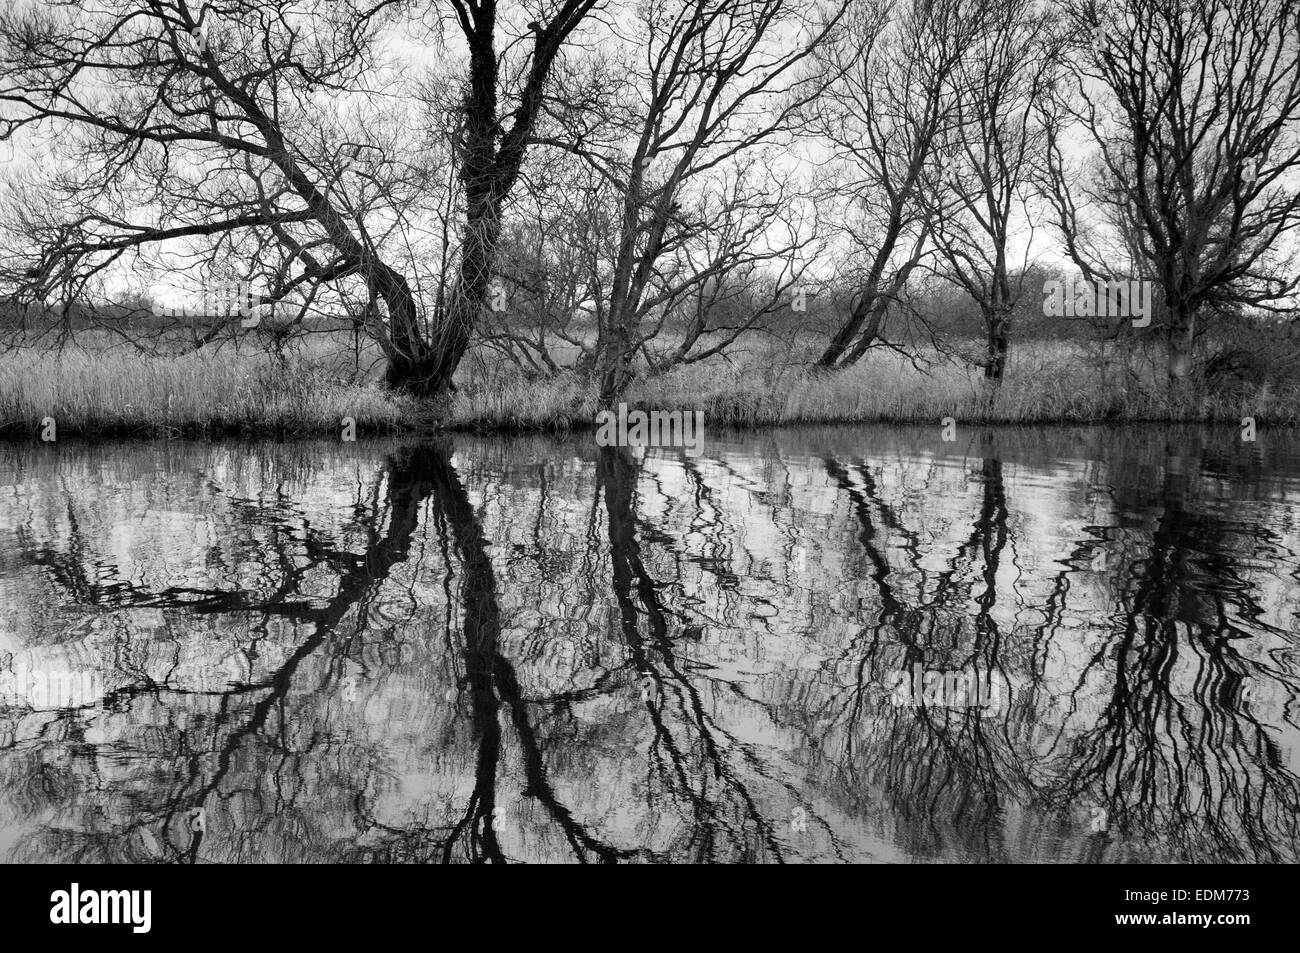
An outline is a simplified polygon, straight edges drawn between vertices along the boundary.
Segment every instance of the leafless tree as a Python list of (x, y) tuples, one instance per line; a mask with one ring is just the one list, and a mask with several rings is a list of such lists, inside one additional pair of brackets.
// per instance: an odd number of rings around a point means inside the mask
[(835, 79), (813, 104), (814, 130), (832, 146), (834, 164), (841, 171), (835, 187), (851, 204), (842, 229), (858, 274), (849, 315), (817, 360), (821, 367), (849, 366), (881, 338), (887, 311), (896, 304), (909, 278), (925, 254), (932, 235), (934, 202), (922, 202), (918, 191), (946, 183), (927, 179), (925, 172), (940, 141), (955, 121), (954, 74), (979, 22), (960, 0), (865, 0), (851, 6), (843, 32), (819, 54)]
[[(716, 354), (763, 316), (778, 309), (802, 272), (796, 260), (815, 244), (817, 231), (802, 221), (801, 191), (788, 169), (780, 168), (776, 153), (787, 147), (802, 108), (822, 86), (812, 65), (812, 52), (835, 31), (845, 8), (841, 1), (820, 12), (805, 11), (786, 0), (652, 0), (614, 30), (631, 55), (623, 67), (622, 89), (588, 108), (577, 108), (571, 96), (556, 111), (566, 130), (550, 141), (581, 156), (611, 187), (619, 208), (604, 300), (597, 311), (596, 369), (603, 403), (617, 398), (634, 378), (633, 362), (641, 352), (658, 369)], [(726, 276), (761, 266), (771, 272), (766, 294), (749, 315), (724, 327), (709, 323), (702, 302), (727, 287)], [(682, 320), (682, 335), (675, 345), (656, 351), (647, 347), (673, 316)]]
[[(1176, 387), (1190, 375), (1194, 346), (1206, 308), (1245, 305), (1267, 310), (1281, 309), (1300, 283), (1289, 242), (1300, 220), (1300, 197), (1293, 179), (1300, 157), (1300, 5), (1292, 0), (1130, 0), (1104, 5), (1088, 0), (1069, 0), (1063, 7), (1072, 33), (1069, 80), (1051, 101), (1046, 171), (1054, 217), (1072, 261), (1090, 281), (1145, 278), (1154, 281), (1167, 337), (1168, 379)], [(1079, 131), (1100, 153), (1100, 174), (1084, 177), (1069, 156)], [(1117, 259), (1121, 267), (1133, 258), (1137, 275), (1119, 275), (1113, 250), (1118, 243), (1128, 253)]]
[[(967, 46), (955, 74), (956, 120), (928, 172), (932, 187), (924, 191), (935, 215), (935, 240), (942, 263), (936, 270), (975, 299), (983, 318), (987, 352), (982, 362), (985, 379), (996, 382), (1003, 378), (1009, 352), (1012, 314), (1023, 293), (1031, 240), (1022, 232), (1032, 231), (1033, 157), (1040, 151), (1044, 133), (1037, 106), (1050, 81), (1055, 58), (1050, 12), (1031, 0), (979, 0), (961, 12), (978, 23), (976, 39)], [(1017, 239), (1023, 242), (1025, 260), (1013, 262)]]
[(504, 224), (497, 278), (478, 338), (485, 346), (501, 353), (527, 373), (554, 373), (575, 362), (585, 365), (594, 357), (589, 331), (595, 315), (604, 307), (614, 218), (610, 183), (567, 151), (542, 148), (535, 153)]
[(500, 22), (496, 0), (448, 0), (468, 48), (468, 70), (457, 159), (465, 206), (457, 272), (449, 307), (438, 315), (431, 332), (432, 346), (424, 356), (412, 362), (410, 373), (424, 382), (429, 393), (445, 393), (470, 344), (487, 299), (497, 259), (501, 233), (503, 207), (516, 184), (543, 105), (546, 85), (563, 45), (601, 0), (557, 0), (526, 25), (522, 42), (529, 51), (515, 78), (503, 71), (502, 64), (511, 62), (497, 46), (506, 30)]
[[(378, 161), (359, 161), (371, 143), (354, 141), (358, 123), (347, 123), (344, 109), (358, 101), (363, 120), (395, 73), (379, 56), (382, 36), (411, 5), (394, 1), (297, 4), (284, 0), (199, 5), (180, 0), (139, 4), (113, 1), (91, 12), (74, 3), (17, 6), (0, 15), (0, 100), (5, 106), (0, 139), (45, 136), (63, 163), (43, 182), (44, 205), (28, 205), (13, 230), (22, 266), (5, 276), (18, 292), (37, 300), (75, 295), (126, 257), (147, 249), (201, 238), (210, 250), (237, 241), (254, 248), (275, 246), (298, 274), (282, 274), (263, 298), (280, 301), (311, 288), (358, 278), (387, 311), (386, 321), (366, 325), (388, 359), (387, 382), (426, 397), (446, 392), (481, 308), (495, 253), (501, 205), (517, 177), (549, 70), (564, 42), (598, 0), (572, 0), (544, 5), (512, 63), (520, 75), (502, 78), (496, 3), (450, 1), (468, 46), (468, 71), (456, 163), (465, 190), (465, 222), (451, 304), (426, 322), (409, 278), (382, 234), (430, 192), (434, 180), (411, 142), (379, 143)], [(377, 222), (365, 193), (368, 180), (385, 205)], [(506, 99), (514, 103), (508, 126), (501, 114)]]
[(38, 300), (74, 297), (125, 258), (168, 244), (202, 240), (216, 257), (226, 242), (276, 240), (299, 271), (268, 293), (279, 301), (301, 289), (359, 275), (387, 303), (389, 326), (378, 335), (392, 360), (421, 347), (414, 303), (406, 277), (381, 257), (344, 198), (348, 158), (340, 141), (322, 142), (321, 129), (341, 127), (306, 105), (313, 97), (337, 101), (374, 69), (373, 44), (397, 5), (383, 2), (361, 6), (318, 5), (307, 11), (312, 29), (303, 29), (302, 11), (285, 2), (196, 5), (110, 3), (90, 12), (72, 3), (16, 6), (0, 15), (0, 101), (6, 106), (0, 137), (41, 143), (50, 148), (52, 170), (40, 184), (45, 203), (25, 202), (17, 235), (20, 269), (7, 275), (19, 292)]

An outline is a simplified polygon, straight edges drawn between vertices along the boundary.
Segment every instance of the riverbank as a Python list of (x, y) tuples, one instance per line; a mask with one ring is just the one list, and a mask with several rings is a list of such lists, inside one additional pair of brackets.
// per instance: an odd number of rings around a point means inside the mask
[[(480, 362), (451, 400), (441, 409), (382, 388), (375, 374), (309, 354), (292, 357), (283, 365), (262, 351), (233, 351), (152, 357), (117, 349), (100, 353), (12, 351), (0, 356), (0, 434), (19, 439), (40, 435), (45, 419), (53, 418), (59, 435), (249, 435), (341, 433), (344, 419), (351, 418), (358, 433), (420, 432), (441, 429), (509, 431), (592, 428), (598, 407), (592, 387), (568, 370), (541, 378), (527, 376), (510, 364)], [(1209, 393), (1203, 388), (1175, 401), (1158, 381), (1091, 361), (1060, 342), (1021, 347), (1002, 385), (994, 391), (976, 372), (945, 361), (920, 369), (896, 355), (881, 353), (846, 371), (822, 374), (777, 352), (751, 353), (740, 360), (687, 366), (638, 382), (626, 395), (627, 404), (648, 409), (702, 411), (709, 425), (745, 428), (820, 423), (890, 422), (936, 424), (946, 416), (965, 423), (1237, 422), (1249, 415), (1259, 424), (1300, 425), (1300, 382), (1285, 382)]]

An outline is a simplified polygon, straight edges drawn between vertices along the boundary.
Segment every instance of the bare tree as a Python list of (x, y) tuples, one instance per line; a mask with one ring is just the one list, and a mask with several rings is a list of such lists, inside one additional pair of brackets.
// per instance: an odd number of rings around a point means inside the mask
[[(653, 0), (639, 8), (633, 24), (614, 28), (632, 55), (624, 67), (623, 92), (583, 110), (568, 101), (556, 112), (569, 130), (551, 143), (580, 155), (612, 186), (619, 208), (604, 306), (599, 308), (595, 362), (602, 402), (612, 402), (634, 378), (633, 362), (642, 351), (658, 369), (717, 353), (763, 316), (776, 310), (802, 271), (794, 260), (814, 245), (817, 231), (801, 221), (800, 191), (788, 169), (779, 168), (775, 153), (786, 146), (803, 107), (823, 85), (810, 67), (812, 53), (836, 29), (845, 7), (841, 1), (817, 17), (784, 0)], [(768, 293), (746, 317), (721, 327), (709, 323), (700, 302), (724, 287), (727, 275), (771, 264)], [(646, 348), (673, 316), (683, 320), (679, 343), (654, 353)]]
[(539, 149), (522, 178), (518, 196), (504, 225), (493, 305), (485, 313), (479, 341), (505, 356), (528, 373), (552, 373), (573, 362), (586, 367), (595, 358), (588, 331), (594, 317), (604, 306), (613, 223), (616, 217), (610, 183), (565, 150)]
[(20, 231), (22, 271), (8, 275), (19, 292), (41, 301), (57, 295), (72, 298), (126, 257), (170, 243), (206, 239), (213, 250), (250, 232), (273, 237), (301, 270), (269, 293), (277, 301), (303, 288), (358, 275), (387, 303), (388, 325), (378, 336), (392, 362), (423, 347), (409, 283), (376, 249), (341, 195), (348, 158), (337, 141), (321, 144), (319, 130), (330, 122), (303, 105), (313, 97), (341, 97), (374, 69), (374, 41), (396, 5), (388, 1), (362, 6), (320, 5), (309, 10), (314, 29), (304, 30), (287, 2), (224, 4), (221, 9), (178, 3), (110, 3), (92, 12), (70, 3), (14, 7), (0, 15), (0, 59), (5, 65), (0, 96), (6, 108), (0, 138), (47, 136), (64, 162), (43, 183), (46, 204), (27, 206)]
[[(978, 23), (978, 31), (955, 73), (956, 119), (929, 173), (932, 187), (924, 191), (935, 215), (935, 241), (942, 260), (941, 274), (970, 295), (979, 307), (984, 325), (987, 352), (982, 362), (985, 379), (997, 382), (1003, 378), (1009, 352), (1012, 314), (1023, 293), (1031, 241), (1020, 232), (1032, 229), (1033, 157), (1040, 151), (1045, 134), (1037, 106), (1050, 81), (1055, 55), (1049, 12), (1030, 0), (979, 0), (962, 12)], [(1013, 264), (1016, 238), (1022, 237), (1025, 259)]]
[[(433, 394), (448, 391), (456, 370), (468, 347), (486, 302), (497, 259), (504, 204), (516, 184), (543, 105), (546, 85), (563, 45), (601, 0), (556, 0), (527, 25), (524, 43), (530, 51), (515, 83), (506, 83), (502, 73), (503, 52), (497, 48), (501, 28), (496, 0), (449, 0), (468, 48), (468, 70), (457, 159), (465, 205), (457, 274), (449, 308), (438, 314), (431, 332), (432, 348), (412, 362), (409, 373), (424, 382), (424, 389)], [(502, 102), (511, 86), (517, 87), (508, 114)]]
[(960, 0), (865, 0), (852, 5), (841, 34), (819, 54), (835, 79), (813, 104), (814, 130), (830, 144), (840, 173), (835, 190), (851, 204), (842, 229), (858, 274), (850, 312), (817, 361), (820, 367), (848, 366), (856, 362), (881, 336), (887, 312), (897, 301), (910, 276), (926, 252), (933, 228), (933, 203), (921, 202), (920, 189), (945, 185), (924, 176), (942, 136), (949, 132), (955, 117), (954, 74), (979, 22)]
[[(1136, 276), (1118, 275), (1112, 250), (1118, 244), (1131, 253), (1140, 277), (1154, 281), (1163, 309), (1170, 385), (1179, 385), (1189, 376), (1202, 313), (1208, 307), (1243, 305), (1278, 310), (1300, 284), (1289, 240), (1300, 220), (1300, 196), (1292, 178), (1300, 160), (1300, 4), (1293, 0), (1128, 0), (1108, 5), (1072, 0), (1064, 8), (1072, 33), (1069, 82), (1052, 100), (1046, 170), (1054, 216), (1072, 260), (1088, 280), (1107, 281)], [(1068, 158), (1077, 129), (1099, 150), (1101, 174), (1083, 177)]]
[[(387, 309), (386, 322), (366, 325), (388, 359), (387, 382), (425, 397), (447, 391), (484, 297), (496, 247), (501, 205), (518, 175), (548, 72), (566, 38), (598, 0), (570, 0), (544, 8), (545, 27), (534, 20), (523, 57), (512, 123), (503, 129), (495, 2), (451, 3), (470, 48), (461, 141), (456, 160), (466, 195), (465, 226), (452, 302), (427, 328), (409, 278), (385, 250), (382, 232), (420, 203), (432, 183), (411, 147), (403, 158), (381, 149), (378, 161), (361, 170), (360, 148), (330, 110), (351, 98), (373, 103), (373, 87), (394, 79), (380, 74), (383, 33), (406, 6), (393, 0), (353, 4), (232, 1), (218, 5), (111, 2), (90, 13), (73, 3), (15, 7), (0, 15), (0, 100), (6, 107), (0, 139), (39, 134), (58, 138), (66, 165), (44, 183), (49, 202), (26, 210), (14, 230), (24, 265), (7, 276), (18, 291), (35, 299), (76, 295), (131, 253), (193, 239), (280, 248), (299, 273), (273, 281), (265, 298), (278, 301), (311, 288), (358, 278)], [(364, 193), (366, 180), (376, 184), (385, 206), (377, 226)]]

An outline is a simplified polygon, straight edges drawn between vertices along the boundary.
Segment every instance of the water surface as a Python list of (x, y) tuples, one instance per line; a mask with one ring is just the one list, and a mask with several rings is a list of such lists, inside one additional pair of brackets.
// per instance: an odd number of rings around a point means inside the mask
[(453, 439), (442, 442), (0, 444), (0, 858), (8, 861), (130, 862), (797, 861), (1297, 861), (1297, 680), (1300, 676), (1300, 438), (1279, 430), (1244, 444), (1235, 430), (1103, 429), (963, 430), (948, 444), (936, 428), (827, 428), (708, 438), (703, 456), (597, 448), (591, 438)]

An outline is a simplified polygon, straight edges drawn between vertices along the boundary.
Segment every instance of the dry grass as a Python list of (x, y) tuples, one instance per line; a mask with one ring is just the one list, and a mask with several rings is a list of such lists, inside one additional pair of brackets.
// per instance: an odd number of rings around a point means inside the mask
[[(936, 363), (921, 371), (896, 354), (882, 352), (845, 371), (828, 374), (756, 356), (742, 363), (716, 362), (686, 366), (636, 384), (625, 398), (630, 406), (668, 410), (703, 410), (709, 423), (742, 427), (816, 423), (873, 422), (935, 423), (948, 415), (965, 422), (1012, 423), (1087, 423), (1105, 421), (1237, 421), (1251, 415), (1261, 423), (1300, 424), (1300, 386), (1268, 387), (1255, 394), (1213, 396), (1193, 393), (1174, 401), (1154, 374), (1134, 376), (1114, 366), (1100, 366), (1076, 346), (1057, 343), (1022, 347), (999, 388), (992, 387), (977, 373), (949, 363)], [(456, 425), (482, 427), (588, 427), (597, 409), (593, 394), (570, 374), (535, 381), (500, 367), (488, 381), (461, 389), (451, 417)]]
[[(21, 350), (0, 355), (0, 431), (16, 435), (38, 433), (42, 419), (53, 416), (61, 434), (337, 433), (345, 416), (355, 419), (359, 432), (422, 430), (438, 426), (481, 429), (577, 429), (590, 427), (597, 409), (593, 389), (569, 371), (542, 379), (528, 377), (509, 364), (476, 358), (461, 376), (466, 379), (441, 417), (420, 402), (384, 391), (371, 371), (357, 373), (338, 348), (323, 340), (280, 364), (263, 352), (226, 350), (148, 359), (124, 350), (69, 350), (61, 355)], [(1158, 381), (1098, 363), (1073, 344), (1052, 343), (1018, 348), (1006, 380), (994, 391), (976, 374), (950, 363), (937, 363), (921, 372), (894, 354), (874, 353), (853, 369), (820, 375), (776, 352), (750, 353), (741, 360), (692, 365), (637, 383), (627, 395), (628, 404), (645, 408), (703, 410), (710, 425), (758, 426), (787, 424), (884, 421), (933, 423), (949, 415), (962, 422), (1077, 423), (1104, 421), (1237, 420), (1246, 415), (1268, 423), (1300, 423), (1300, 388), (1293, 384), (1237, 397), (1194, 395), (1173, 402)]]
[(44, 417), (54, 417), (60, 433), (98, 433), (199, 434), (249, 432), (315, 433), (339, 432), (343, 417), (352, 417), (361, 431), (383, 431), (408, 427), (421, 418), (418, 404), (385, 392), (375, 382), (340, 380), (301, 360), (292, 360), (283, 368), (267, 355), (226, 351), (213, 354), (194, 353), (178, 357), (144, 358), (119, 349), (98, 354), (71, 351), (61, 354), (10, 353), (0, 357), (0, 430), (35, 433)]

